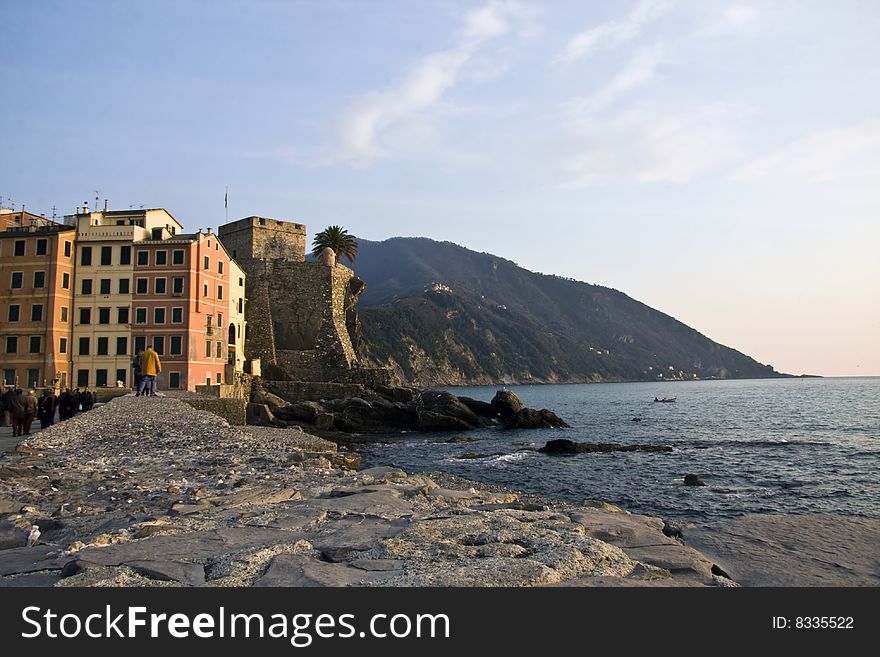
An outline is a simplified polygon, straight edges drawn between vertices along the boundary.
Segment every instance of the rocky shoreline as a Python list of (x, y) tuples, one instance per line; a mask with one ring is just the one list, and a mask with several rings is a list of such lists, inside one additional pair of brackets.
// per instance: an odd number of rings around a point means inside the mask
[(357, 455), (296, 428), (232, 426), (175, 398), (122, 398), (34, 435), (0, 460), (0, 586), (712, 586), (761, 585), (746, 568), (728, 566), (729, 554), (706, 541), (706, 554), (688, 545), (688, 533), (662, 520), (628, 513), (605, 503), (565, 504), (464, 480), (443, 473), (409, 474), (389, 466), (356, 471)]

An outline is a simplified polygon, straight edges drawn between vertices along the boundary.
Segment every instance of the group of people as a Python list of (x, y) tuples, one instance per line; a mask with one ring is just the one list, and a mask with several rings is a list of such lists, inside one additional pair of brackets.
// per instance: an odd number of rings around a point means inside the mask
[(26, 390), (11, 388), (0, 396), (0, 410), (4, 426), (11, 420), (14, 437), (30, 435), (34, 419), (38, 419), (43, 430), (55, 423), (56, 411), (60, 420), (70, 419), (79, 412), (91, 410), (96, 402), (96, 394), (86, 387), (83, 391), (78, 388), (72, 390), (66, 389), (57, 397), (53, 389), (46, 389), (38, 399), (32, 389)]

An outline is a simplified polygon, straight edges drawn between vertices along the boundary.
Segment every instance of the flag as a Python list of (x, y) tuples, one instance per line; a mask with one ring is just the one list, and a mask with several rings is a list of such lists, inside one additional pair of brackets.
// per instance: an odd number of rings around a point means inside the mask
[(227, 208), (228, 208), (228, 190), (226, 190), (224, 202), (224, 207)]

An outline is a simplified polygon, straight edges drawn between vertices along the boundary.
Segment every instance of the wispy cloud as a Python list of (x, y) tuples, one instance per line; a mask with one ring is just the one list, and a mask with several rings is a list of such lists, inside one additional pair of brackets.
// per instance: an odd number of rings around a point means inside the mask
[(755, 180), (771, 178), (778, 176), (798, 178), (808, 182), (825, 182), (843, 178), (876, 178), (880, 183), (880, 119), (871, 119), (852, 126), (817, 132), (797, 140), (765, 156), (758, 158), (736, 172), (732, 177), (741, 180)]
[(663, 15), (674, 5), (674, 0), (639, 0), (629, 12), (621, 18), (603, 23), (573, 36), (556, 58), (558, 62), (568, 63), (585, 58), (602, 49), (610, 49), (624, 44), (634, 40), (642, 33), (646, 25)]
[(748, 113), (748, 108), (730, 104), (708, 104), (691, 110), (667, 114), (645, 111), (630, 111), (615, 117), (602, 120), (592, 118), (570, 123), (559, 140), (553, 145), (550, 156), (555, 163), (565, 185), (584, 186), (608, 182), (685, 182), (722, 167), (739, 156), (740, 120)]
[(767, 23), (767, 19), (771, 12), (771, 4), (767, 2), (761, 2), (757, 0), (753, 0), (749, 2), (733, 2), (727, 5), (719, 12), (712, 15), (702, 28), (701, 34), (708, 36), (747, 34), (762, 29)]
[(649, 82), (655, 78), (657, 68), (662, 62), (665, 50), (659, 46), (639, 50), (616, 76), (592, 94), (575, 97), (562, 104), (564, 114), (581, 118), (585, 115), (593, 114), (610, 106), (620, 97)]
[(391, 130), (426, 114), (439, 105), (448, 91), (456, 84), (465, 68), (486, 44), (507, 34), (510, 30), (512, 20), (523, 15), (518, 3), (511, 1), (493, 0), (487, 4), (464, 15), (454, 46), (447, 50), (435, 52), (424, 57), (413, 65), (403, 79), (385, 89), (367, 94), (345, 112), (341, 120), (340, 137), (343, 149), (340, 159), (365, 161), (384, 154), (381, 138)]

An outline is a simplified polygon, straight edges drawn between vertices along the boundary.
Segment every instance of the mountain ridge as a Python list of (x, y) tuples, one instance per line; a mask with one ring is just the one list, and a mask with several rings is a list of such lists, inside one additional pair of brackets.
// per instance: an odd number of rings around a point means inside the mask
[(723, 346), (664, 312), (656, 310), (616, 289), (527, 270), (512, 261), (486, 252), (479, 253), (456, 244), (417, 237), (397, 237), (379, 242), (360, 239), (356, 272), (368, 285), (359, 302), (362, 337), (361, 351), (367, 365), (391, 367), (398, 381), (419, 385), (457, 385), (507, 383), (573, 383), (615, 381), (687, 380), (711, 378), (763, 378), (787, 376), (730, 347)]

